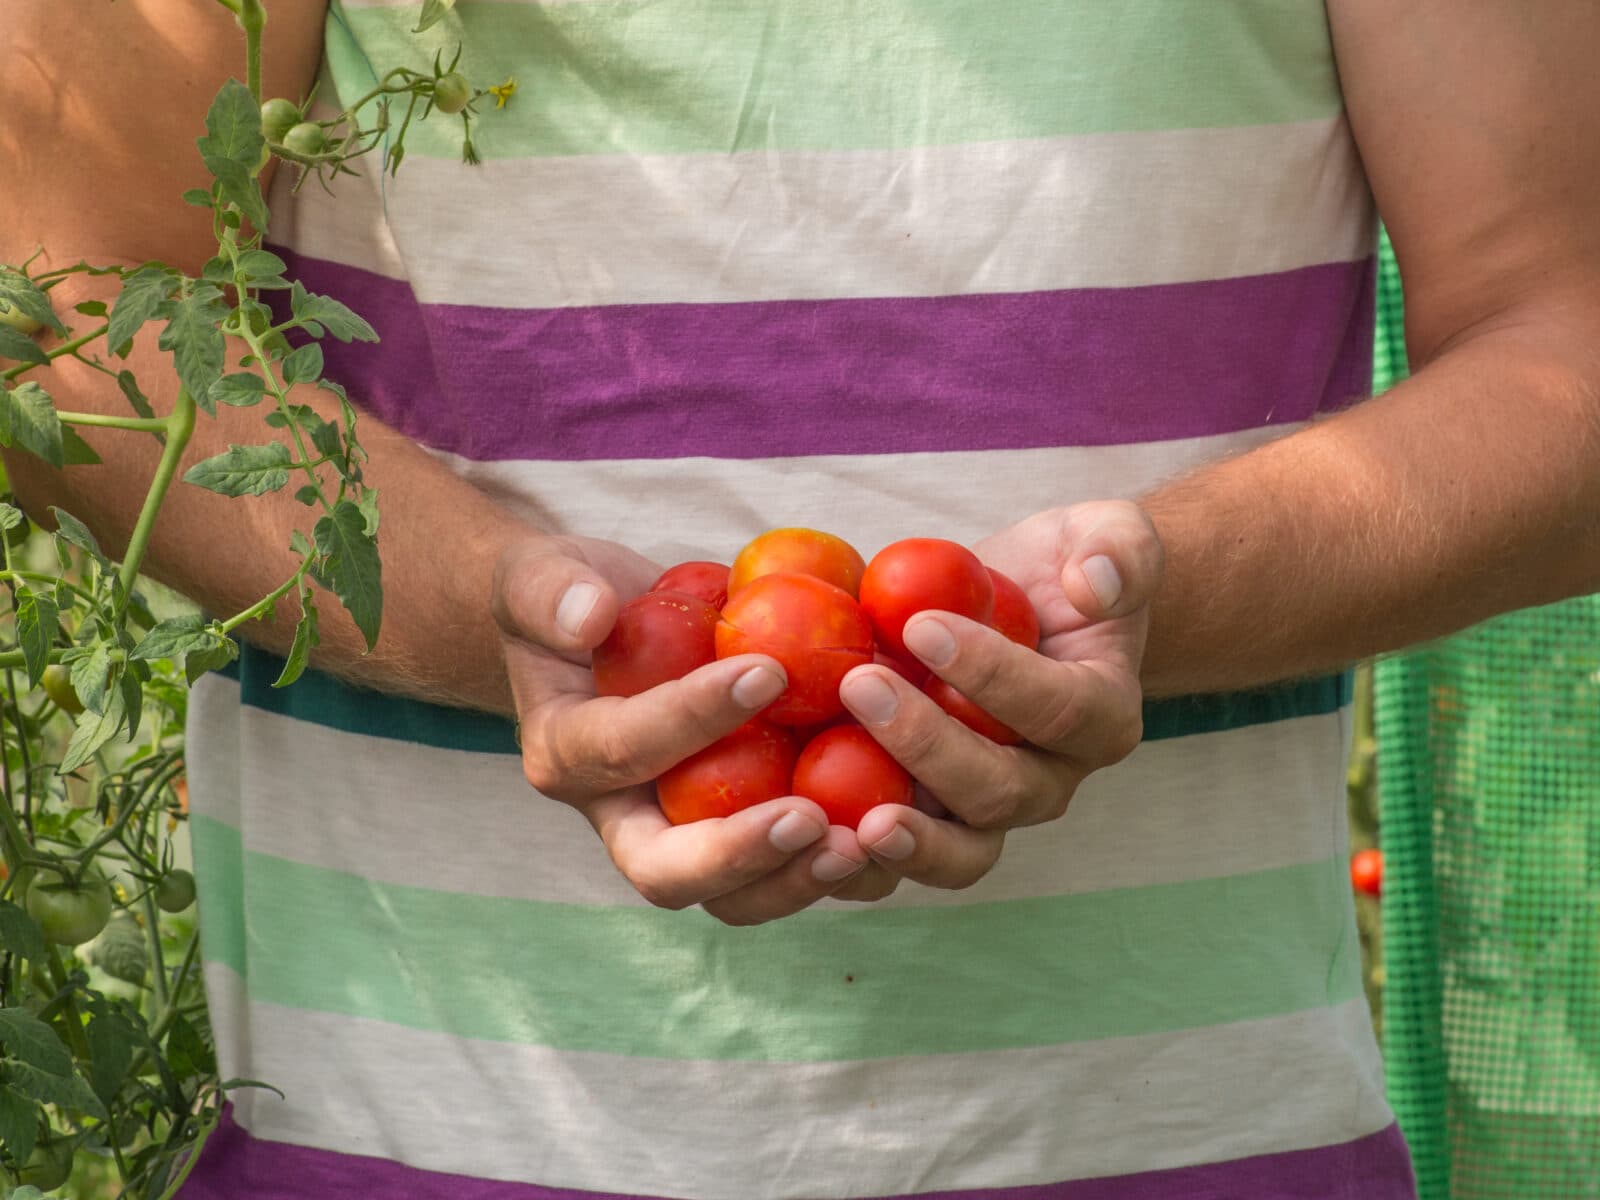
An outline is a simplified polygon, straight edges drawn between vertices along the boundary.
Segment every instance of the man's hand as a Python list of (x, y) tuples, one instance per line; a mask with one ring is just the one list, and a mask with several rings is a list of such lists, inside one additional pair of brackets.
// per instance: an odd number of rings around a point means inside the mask
[(792, 914), (830, 893), (869, 862), (851, 831), (829, 826), (819, 806), (801, 797), (779, 798), (724, 818), (672, 826), (660, 811), (651, 781), (669, 767), (731, 732), (776, 698), (787, 684), (780, 665), (766, 656), (746, 655), (716, 662), (635, 697), (596, 697), (589, 653), (608, 633), (623, 602), (647, 590), (661, 568), (622, 546), (588, 539), (534, 537), (517, 541), (500, 557), (493, 589), (493, 610), (501, 635), (518, 717), (525, 775), (537, 791), (574, 807), (590, 821), (620, 872), (653, 904), (675, 909), (697, 904), (728, 924), (753, 924)]
[[(891, 893), (901, 877), (944, 889), (970, 886), (988, 872), (1000, 855), (1006, 830), (1059, 818), (1087, 774), (1123, 759), (1140, 741), (1142, 701), (1139, 673), (1149, 622), (1148, 604), (1162, 576), (1163, 552), (1152, 525), (1140, 509), (1126, 502), (1098, 502), (1042, 512), (977, 544), (979, 558), (1019, 582), (1041, 619), (1041, 643), (1035, 653), (974, 622), (948, 613), (919, 614), (906, 624), (905, 642), (929, 668), (1026, 738), (1026, 745), (1000, 747), (956, 722), (896, 673), (880, 666), (858, 667), (847, 676), (840, 692), (853, 714), (910, 771), (933, 802), (928, 809), (883, 805), (862, 818), (857, 838), (876, 863), (833, 894), (846, 899), (876, 899)], [(960, 820), (941, 819), (943, 809)]]

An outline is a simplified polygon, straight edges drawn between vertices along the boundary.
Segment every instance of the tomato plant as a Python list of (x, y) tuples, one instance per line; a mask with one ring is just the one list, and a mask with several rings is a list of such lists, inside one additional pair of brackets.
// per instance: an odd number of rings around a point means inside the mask
[(87, 876), (77, 880), (51, 872), (41, 872), (34, 880), (26, 893), (25, 906), (28, 913), (38, 923), (48, 941), (57, 945), (75, 946), (91, 940), (107, 925), (112, 909), (110, 889), (103, 879)]
[(901, 635), (906, 621), (917, 612), (933, 609), (951, 612), (987, 625), (994, 609), (994, 587), (987, 569), (971, 551), (955, 542), (934, 538), (908, 538), (889, 544), (868, 562), (861, 581), (860, 599), (881, 648), (894, 658), (915, 662)]
[(727, 565), (715, 562), (697, 560), (680, 563), (668, 568), (652, 586), (651, 591), (682, 591), (699, 597), (719, 610), (727, 600), (730, 569)]
[(262, 134), (269, 142), (282, 143), (290, 130), (303, 121), (301, 109), (292, 102), (284, 98), (276, 97), (264, 102), (261, 109)]
[(608, 637), (591, 654), (597, 694), (604, 696), (631, 696), (682, 676), (716, 658), (717, 609), (699, 597), (685, 592), (651, 591), (624, 604)]
[(314, 157), (325, 152), (327, 148), (327, 138), (321, 126), (314, 122), (306, 122), (302, 121), (289, 129), (282, 138), (282, 143), (287, 150), (304, 157)]
[(867, 811), (882, 804), (912, 805), (914, 798), (914, 783), (909, 773), (859, 724), (842, 724), (821, 731), (803, 747), (795, 763), (792, 789), (794, 794), (811, 799), (824, 809), (830, 823), (855, 829)]
[(1375, 848), (1368, 848), (1357, 851), (1351, 858), (1350, 869), (1352, 887), (1359, 893), (1377, 898), (1381, 895), (1383, 879), (1383, 857), (1381, 851)]
[(154, 889), (153, 896), (158, 908), (167, 913), (177, 913), (188, 909), (196, 900), (196, 882), (192, 872), (182, 868), (174, 868), (161, 877)]
[(456, 71), (450, 71), (435, 81), (432, 98), (435, 106), (442, 112), (453, 115), (461, 112), (473, 98), (473, 88), (464, 75)]
[(667, 770), (656, 781), (658, 801), (667, 819), (675, 824), (731, 815), (741, 809), (789, 794), (797, 750), (795, 736), (788, 730), (758, 719), (746, 723), (710, 746)]
[(718, 659), (752, 652), (769, 655), (782, 665), (788, 677), (788, 689), (762, 713), (767, 720), (786, 725), (806, 725), (825, 721), (844, 712), (838, 688), (846, 672), (873, 659), (872, 631), (864, 612), (847, 592), (811, 575), (783, 573), (760, 576), (728, 600), (716, 627), (715, 642)]
[(834, 535), (812, 529), (791, 527), (765, 531), (746, 545), (733, 560), (728, 583), (728, 595), (732, 597), (757, 578), (770, 574), (789, 573), (809, 575), (834, 585), (854, 597), (858, 595), (864, 564), (860, 554), (844, 540)]

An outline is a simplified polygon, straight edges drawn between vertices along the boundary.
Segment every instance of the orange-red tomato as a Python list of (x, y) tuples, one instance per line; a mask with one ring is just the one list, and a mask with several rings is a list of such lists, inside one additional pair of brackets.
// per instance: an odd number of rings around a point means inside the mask
[(599, 696), (632, 696), (679, 677), (716, 659), (715, 634), (718, 618), (717, 609), (698, 596), (676, 591), (651, 591), (624, 604), (608, 637), (592, 652), (592, 668)]
[(1023, 740), (1020, 734), (1006, 725), (946, 681), (931, 675), (921, 690), (947, 714), (982, 736), (1001, 745), (1017, 745)]
[(794, 766), (793, 793), (814, 800), (826, 813), (830, 823), (855, 829), (867, 811), (882, 804), (913, 804), (914, 786), (911, 775), (860, 725), (844, 724), (824, 730), (804, 746)]
[(813, 576), (840, 588), (854, 597), (858, 595), (864, 564), (862, 557), (849, 543), (832, 534), (805, 528), (781, 528), (764, 532), (745, 546), (734, 559), (728, 581), (728, 597), (734, 596), (755, 579), (771, 574), (794, 573)]
[(797, 750), (795, 738), (789, 731), (758, 720), (745, 723), (715, 743), (664, 772), (656, 781), (658, 800), (664, 814), (675, 825), (715, 817), (725, 817), (750, 806), (791, 794), (791, 781)]
[(1383, 873), (1383, 857), (1380, 850), (1373, 848), (1357, 851), (1351, 858), (1350, 867), (1351, 880), (1354, 890), (1365, 895), (1376, 897), (1381, 896)]
[(652, 586), (651, 591), (673, 590), (685, 592), (699, 597), (719, 610), (727, 599), (730, 568), (720, 563), (699, 560), (680, 563), (668, 568)]
[(849, 593), (812, 575), (781, 573), (761, 576), (730, 596), (715, 630), (715, 652), (719, 659), (747, 653), (765, 654), (777, 659), (787, 673), (788, 687), (781, 697), (761, 713), (766, 720), (785, 725), (808, 725), (824, 722), (845, 711), (839, 696), (839, 683), (848, 671), (873, 660), (872, 630), (866, 616)]
[[(990, 626), (1012, 641), (1032, 649), (1037, 649), (1040, 635), (1040, 623), (1031, 603), (1019, 585), (1003, 573), (987, 568), (996, 594)], [(1023, 740), (1021, 735), (993, 716), (946, 681), (930, 674), (921, 689), (948, 714), (983, 736), (1001, 745), (1015, 745)]]
[(930, 609), (946, 610), (988, 625), (994, 609), (994, 587), (987, 569), (969, 549), (945, 539), (909, 538), (890, 544), (873, 557), (863, 573), (860, 591), (861, 605), (868, 615), (881, 648), (891, 656), (908, 661), (917, 661), (901, 639), (905, 621), (915, 613)]
[(874, 656), (874, 662), (878, 665), (883, 666), (899, 675), (913, 686), (921, 688), (931, 676), (930, 670), (917, 659), (898, 659), (878, 649)]

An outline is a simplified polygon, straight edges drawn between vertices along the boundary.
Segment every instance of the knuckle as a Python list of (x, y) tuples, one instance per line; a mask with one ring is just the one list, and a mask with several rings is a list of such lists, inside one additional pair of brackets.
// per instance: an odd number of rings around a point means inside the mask
[(1068, 686), (1053, 690), (1044, 702), (1031, 740), (1047, 748), (1062, 747), (1074, 739), (1083, 728), (1086, 716), (1084, 705), (1078, 689)]
[(961, 806), (964, 822), (974, 829), (985, 830), (1001, 829), (1009, 825), (1017, 810), (1017, 806), (1011, 794), (1012, 788), (1002, 785), (971, 798)]
[(624, 868), (623, 873), (643, 898), (654, 907), (670, 911), (680, 911), (689, 906), (690, 900), (663, 880), (649, 873), (636, 872), (631, 874)]

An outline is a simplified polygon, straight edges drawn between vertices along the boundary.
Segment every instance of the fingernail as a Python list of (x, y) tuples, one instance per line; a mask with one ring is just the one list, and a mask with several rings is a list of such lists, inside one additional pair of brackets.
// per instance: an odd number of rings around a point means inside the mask
[(863, 868), (867, 864), (849, 859), (830, 850), (825, 850), (816, 856), (812, 863), (812, 874), (817, 880), (825, 882), (834, 882), (847, 878)]
[(915, 839), (909, 830), (897, 824), (890, 833), (869, 847), (870, 851), (876, 856), (896, 861), (908, 859), (915, 850)]
[(752, 710), (762, 708), (774, 701), (787, 688), (786, 680), (780, 675), (764, 667), (753, 667), (741, 675), (732, 686), (731, 693), (734, 701), (744, 708)]
[(887, 725), (894, 717), (898, 708), (898, 697), (892, 688), (880, 678), (874, 675), (866, 675), (848, 680), (843, 684), (841, 695), (859, 719), (868, 725)]
[(584, 580), (571, 585), (564, 594), (558, 605), (556, 620), (558, 627), (569, 636), (576, 637), (586, 619), (593, 609), (600, 596), (600, 589), (594, 584)]
[(793, 853), (813, 843), (826, 832), (825, 828), (813, 819), (799, 812), (788, 812), (775, 822), (769, 832), (769, 840), (774, 847), (785, 853)]
[(1081, 564), (1081, 569), (1087, 581), (1105, 609), (1109, 610), (1115, 606), (1122, 590), (1122, 580), (1113, 562), (1105, 555), (1097, 555), (1086, 560)]
[(920, 659), (936, 667), (947, 666), (956, 655), (956, 643), (949, 629), (936, 619), (924, 618), (912, 622), (905, 627), (903, 637), (906, 644)]

